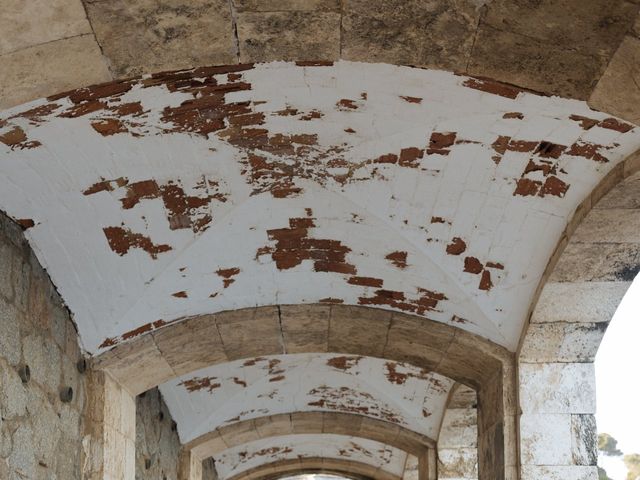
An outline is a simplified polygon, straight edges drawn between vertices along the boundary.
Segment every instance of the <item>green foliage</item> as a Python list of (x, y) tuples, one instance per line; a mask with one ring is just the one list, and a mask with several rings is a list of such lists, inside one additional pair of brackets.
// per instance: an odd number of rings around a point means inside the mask
[(602, 433), (598, 435), (598, 449), (604, 454), (610, 456), (620, 456), (624, 453), (617, 448), (617, 440), (610, 435), (606, 433)]
[(627, 480), (635, 480), (640, 479), (640, 454), (628, 454), (623, 457), (623, 460), (628, 471)]

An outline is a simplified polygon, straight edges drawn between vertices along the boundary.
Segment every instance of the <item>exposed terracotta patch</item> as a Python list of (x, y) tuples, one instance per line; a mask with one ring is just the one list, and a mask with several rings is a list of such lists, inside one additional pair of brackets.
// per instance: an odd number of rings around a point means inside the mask
[(173, 297), (180, 298), (188, 298), (188, 295), (186, 291), (180, 291), (172, 294)]
[(581, 128), (585, 130), (589, 130), (590, 129), (599, 123), (599, 121), (597, 120), (582, 116), (573, 114), (568, 118), (570, 119), (579, 123), (580, 123)]
[(520, 120), (524, 119), (524, 115), (520, 112), (508, 112), (503, 115), (503, 119), (520, 119)]
[(137, 337), (141, 335), (155, 330), (164, 326), (168, 325), (174, 322), (166, 322), (163, 320), (159, 320), (142, 325), (137, 328), (127, 332), (118, 337), (113, 337), (105, 339), (101, 344), (99, 348), (107, 348), (118, 344), (123, 341), (129, 340)]
[(325, 363), (329, 366), (339, 370), (346, 371), (353, 367), (358, 365), (358, 364), (362, 358), (361, 356), (339, 356), (335, 357), (332, 357)]
[(541, 196), (549, 195), (553, 195), (559, 197), (564, 197), (569, 187), (566, 183), (555, 176), (550, 176), (546, 178), (545, 182), (542, 187), (539, 194)]
[(453, 132), (433, 132), (430, 137), (429, 147), (426, 153), (431, 154), (448, 155), (450, 151), (448, 148), (454, 145), (456, 138), (457, 134)]
[(493, 284), (491, 280), (491, 275), (489, 271), (485, 269), (482, 273), (481, 280), (479, 285), (479, 289), (482, 290), (488, 291), (489, 290), (493, 287)]
[(411, 147), (407, 148), (403, 148), (400, 153), (398, 164), (403, 167), (415, 168), (419, 166), (420, 161), (418, 161), (424, 157), (424, 149), (420, 149), (415, 147)]
[(155, 260), (158, 254), (172, 250), (171, 245), (161, 244), (154, 244), (150, 238), (142, 234), (133, 232), (127, 228), (114, 226), (102, 228), (106, 237), (111, 250), (121, 256), (125, 255), (133, 248), (139, 248), (145, 251)]
[(319, 300), (319, 303), (336, 304), (343, 304), (345, 300), (341, 299), (328, 297)]
[(304, 218), (293, 218), (289, 220), (289, 228), (274, 229), (266, 231), (269, 239), (276, 242), (275, 246), (261, 248), (256, 255), (270, 253), (279, 270), (286, 270), (301, 264), (305, 260), (312, 260), (315, 272), (330, 272), (354, 275), (358, 272), (355, 266), (346, 261), (346, 254), (352, 251), (340, 241), (327, 239), (315, 239), (310, 236), (310, 229), (315, 227), (314, 218), (308, 217)]
[(22, 149), (28, 149), (35, 148), (42, 145), (39, 141), (28, 141), (27, 135), (21, 127), (15, 126), (13, 129), (1, 135), (0, 136), (0, 142), (12, 148), (12, 150), (17, 148)]
[(234, 383), (242, 386), (246, 388), (247, 387), (247, 383), (243, 380), (242, 380), (237, 377), (233, 377), (233, 379)]
[(395, 251), (388, 254), (385, 258), (395, 265), (397, 268), (404, 269), (407, 267), (407, 252), (401, 251)]
[(221, 383), (214, 381), (218, 379), (215, 377), (196, 377), (183, 381), (178, 385), (184, 386), (187, 391), (191, 393), (194, 392), (205, 390), (211, 393), (216, 389), (221, 387)]
[(23, 230), (27, 230), (35, 226), (35, 222), (31, 219), (16, 219), (15, 221)]
[(278, 382), (284, 380), (286, 377), (283, 375), (277, 375), (279, 376), (271, 377), (269, 380), (269, 382)]
[(577, 142), (572, 144), (567, 152), (568, 155), (574, 156), (578, 156), (586, 158), (601, 163), (607, 163), (610, 161), (606, 157), (601, 154), (600, 151), (608, 148), (604, 146), (587, 142)]
[(620, 121), (614, 118), (608, 118), (598, 123), (599, 127), (607, 129), (614, 130), (621, 133), (626, 133), (633, 129), (634, 126), (625, 122)]
[(400, 96), (402, 99), (409, 103), (419, 104), (422, 103), (423, 99), (423, 98), (418, 97), (406, 96)]
[(196, 189), (205, 190), (207, 194), (205, 196), (187, 195), (183, 187), (176, 182), (169, 182), (161, 186), (154, 180), (140, 181), (126, 185), (126, 195), (120, 200), (124, 209), (130, 209), (137, 205), (141, 200), (161, 198), (167, 213), (167, 219), (172, 230), (190, 228), (196, 233), (206, 230), (212, 221), (209, 207), (212, 201), (227, 202), (227, 196), (219, 191), (219, 182), (203, 179), (196, 185)]
[(343, 130), (347, 133), (356, 133), (356, 131), (352, 128), (347, 128)]
[(217, 270), (216, 273), (219, 276), (223, 278), (223, 288), (228, 288), (236, 280), (232, 278), (240, 273), (240, 268), (232, 267), (233, 268), (221, 269)]
[(464, 271), (468, 273), (478, 274), (482, 272), (483, 266), (481, 262), (477, 258), (473, 257), (466, 257), (464, 263)]
[(486, 262), (486, 267), (491, 268), (499, 269), (500, 270), (504, 270), (504, 265), (500, 263), (494, 262)]
[(98, 121), (91, 123), (92, 128), (103, 136), (110, 136), (119, 133), (127, 133), (128, 131), (123, 122), (117, 119), (106, 119)]
[(450, 255), (459, 255), (463, 253), (466, 249), (466, 242), (459, 237), (454, 237), (451, 242), (447, 245), (446, 249), (446, 253)]
[(299, 117), (301, 121), (309, 121), (322, 118), (324, 115), (323, 113), (319, 111), (314, 109), (315, 110), (312, 110), (308, 113), (306, 113)]
[(451, 322), (454, 323), (462, 324), (466, 324), (470, 323), (468, 320), (463, 318), (456, 315), (453, 315), (451, 319)]
[(381, 289), (376, 290), (372, 296), (368, 297), (359, 297), (358, 302), (361, 305), (375, 305), (380, 306), (384, 305), (404, 311), (424, 315), (426, 312), (436, 310), (439, 301), (448, 299), (444, 294), (417, 287), (417, 295), (413, 298), (407, 298), (404, 292)]
[(368, 393), (359, 391), (348, 387), (334, 387), (324, 385), (311, 389), (308, 393), (308, 395), (319, 399), (307, 403), (308, 406), (347, 413), (359, 414), (381, 419), (397, 424), (405, 424), (401, 414), (385, 403), (378, 400)]
[(367, 277), (353, 276), (348, 279), (349, 284), (362, 286), (379, 288), (383, 286), (383, 281), (382, 279)]
[(426, 369), (421, 369), (417, 374), (409, 369), (405, 373), (398, 371), (398, 368), (407, 368), (404, 366), (396, 362), (386, 362), (385, 365), (386, 371), (385, 375), (388, 381), (398, 385), (402, 385), (406, 383), (407, 379), (411, 378), (415, 378), (421, 380), (425, 380), (429, 378), (429, 373)]
[(567, 146), (560, 145), (545, 141), (541, 141), (534, 153), (544, 158), (549, 158), (558, 159), (562, 153), (566, 150)]
[(346, 99), (342, 99), (337, 102), (336, 106), (341, 110), (355, 110), (359, 108), (359, 106), (356, 102), (355, 100)]
[(113, 191), (118, 188), (125, 186), (128, 182), (128, 179), (121, 177), (114, 180), (107, 180), (103, 179), (99, 182), (92, 185), (82, 192), (85, 196), (91, 195), (105, 191)]
[(446, 220), (442, 217), (436, 216), (432, 216), (431, 219), (430, 223), (434, 224), (438, 223), (442, 224), (446, 223)]
[(513, 195), (528, 196), (532, 196), (537, 195), (540, 190), (542, 183), (541, 181), (528, 179), (529, 178), (519, 178), (516, 183), (516, 188)]
[(481, 78), (470, 78), (463, 82), (463, 86), (474, 89), (501, 96), (506, 98), (515, 99), (523, 91), (516, 87), (505, 84), (492, 80)]

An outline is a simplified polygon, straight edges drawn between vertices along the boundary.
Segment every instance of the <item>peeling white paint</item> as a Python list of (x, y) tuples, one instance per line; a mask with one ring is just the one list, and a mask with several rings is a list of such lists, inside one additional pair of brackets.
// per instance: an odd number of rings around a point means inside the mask
[(195, 371), (166, 383), (159, 387), (177, 425), (181, 441), (187, 443), (226, 424), (283, 413), (318, 411), (352, 413), (392, 422), (437, 440), (448, 395), (453, 383), (450, 379), (412, 366), (370, 357), (339, 356), (327, 354), (296, 354), (262, 357), (257, 360), (229, 362)]
[(403, 472), (407, 454), (400, 450), (371, 440), (348, 436), (327, 434), (327, 435), (288, 435), (249, 442), (238, 447), (231, 448), (214, 457), (219, 478), (223, 480), (230, 478), (252, 468), (268, 463), (283, 460), (320, 457), (330, 459), (350, 460), (372, 466), (394, 475), (401, 476)]
[[(257, 305), (309, 303), (332, 297), (353, 305), (375, 296), (378, 288), (349, 284), (350, 274), (314, 271), (314, 261), (307, 259), (292, 268), (278, 270), (271, 254), (257, 255), (261, 248), (275, 248), (266, 231), (290, 227), (291, 218), (314, 218), (308, 238), (338, 241), (349, 249), (345, 259), (360, 275), (384, 280), (383, 290), (398, 292), (415, 305), (423, 288), (447, 296), (424, 316), (476, 333), (514, 350), (531, 300), (543, 270), (572, 212), (609, 170), (640, 145), (639, 129), (624, 133), (597, 125), (585, 131), (571, 116), (576, 114), (600, 121), (607, 116), (590, 110), (585, 103), (520, 93), (514, 100), (463, 86), (467, 78), (445, 72), (384, 65), (340, 62), (331, 67), (300, 67), (278, 61), (244, 71), (240, 81), (251, 83), (251, 89), (227, 93), (224, 102), (250, 101), (253, 112), (265, 112), (264, 127), (270, 135), (317, 134), (317, 145), (288, 156), (264, 152), (264, 157), (291, 165), (302, 157), (304, 162), (291, 181), (302, 192), (287, 198), (275, 198), (268, 192), (254, 194), (262, 180), (247, 173), (248, 150), (231, 144), (220, 132), (203, 135), (165, 132), (176, 125), (161, 119), (165, 108), (195, 98), (190, 93), (170, 92), (165, 85), (143, 88), (138, 84), (118, 99), (109, 99), (109, 106), (140, 101), (145, 114), (127, 118), (129, 132), (102, 137), (90, 124), (106, 117), (100, 110), (74, 119), (54, 116), (73, 105), (67, 97), (55, 101), (60, 107), (36, 122), (16, 117), (0, 128), (0, 137), (19, 125), (30, 142), (41, 142), (37, 149), (0, 144), (0, 208), (16, 219), (31, 219), (35, 224), (25, 235), (74, 314), (85, 349), (95, 354), (108, 338), (120, 341), (123, 335), (153, 322)], [(500, 135), (533, 142), (547, 141), (567, 146), (583, 141), (602, 145), (607, 164), (564, 153), (557, 159), (558, 176), (569, 186), (564, 197), (513, 195), (530, 159), (542, 160), (531, 152), (506, 151), (497, 164), (493, 144)], [(188, 194), (201, 197), (220, 192), (226, 201), (214, 199), (192, 215), (199, 222), (209, 213), (213, 219), (207, 230), (171, 229), (166, 206), (160, 198), (143, 198), (131, 208), (123, 209), (127, 186), (83, 195), (96, 182), (126, 178), (129, 184), (152, 179), (162, 186), (174, 181)], [(456, 132), (458, 142), (448, 147), (449, 155), (424, 153), (416, 168), (367, 161), (408, 148), (428, 148), (432, 132)], [(131, 248), (122, 256), (111, 250), (103, 229), (107, 227), (125, 228), (169, 249), (153, 256), (140, 248)], [(474, 256), (491, 275), (492, 289), (479, 290), (481, 275), (464, 271), (464, 257)], [(460, 255), (446, 254), (446, 248), (455, 236), (464, 240), (467, 249)], [(407, 252), (407, 268), (399, 268), (384, 257), (395, 251)], [(4, 112), (1, 119), (49, 103), (43, 100)], [(217, 270), (239, 268), (228, 288)], [(295, 116), (273, 114), (289, 107), (300, 111)], [(343, 184), (335, 179), (352, 168), (353, 176)], [(543, 171), (532, 171), (526, 178), (544, 181)], [(300, 117), (315, 110), (323, 116), (306, 121)], [(350, 99), (357, 108), (340, 108), (341, 99)], [(330, 162), (339, 157), (347, 166), (333, 167)], [(227, 75), (216, 75), (218, 83), (228, 82)], [(516, 111), (524, 118), (502, 118)], [(491, 262), (503, 265), (504, 269), (486, 266)], [(414, 104), (401, 97), (421, 98)]]

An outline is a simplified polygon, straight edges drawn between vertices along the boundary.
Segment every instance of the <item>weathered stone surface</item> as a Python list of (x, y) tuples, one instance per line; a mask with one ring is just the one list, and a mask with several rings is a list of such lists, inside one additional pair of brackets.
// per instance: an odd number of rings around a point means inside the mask
[(572, 465), (571, 414), (527, 414), (522, 415), (520, 419), (521, 451), (521, 457), (524, 465)]
[(438, 449), (438, 458), (439, 462), (438, 475), (438, 479), (446, 479), (469, 480), (478, 478), (477, 459), (477, 450), (472, 448), (459, 448), (455, 449), (443, 448)]
[(237, 59), (235, 49), (229, 2), (225, 0), (195, 0), (182, 4), (176, 2), (148, 0), (129, 2), (124, 0), (108, 1), (87, 0), (86, 4), (88, 15), (97, 38), (105, 54), (109, 58), (112, 71), (116, 77), (128, 77), (146, 73), (204, 65), (235, 63)]
[(473, 448), (477, 446), (477, 410), (474, 408), (448, 408), (445, 413), (438, 442), (439, 448), (447, 448), (451, 449), (464, 448)]
[(294, 11), (340, 11), (340, 0), (233, 0), (233, 4), (238, 12), (250, 11), (257, 12)]
[[(500, 0), (488, 3), (475, 41), (469, 73), (495, 78), (527, 88), (569, 97), (586, 99), (633, 21), (638, 10), (638, 6), (619, 0), (612, 2), (601, 0), (587, 3), (576, 0), (560, 3), (547, 0), (533, 2)], [(569, 23), (572, 28), (564, 28)]]
[(607, 326), (607, 322), (595, 323), (561, 323), (531, 324), (526, 337), (521, 348), (520, 362), (592, 362), (595, 358), (598, 348), (603, 337)]
[(344, 58), (350, 60), (424, 66), (457, 71), (462, 71), (466, 68), (480, 14), (478, 2), (471, 0), (440, 1), (399, 0), (380, 2), (373, 2), (366, 0), (347, 0), (344, 5), (342, 51)]
[(2, 5), (2, 14), (0, 18), (0, 29), (3, 33), (0, 39), (0, 55), (36, 45), (62, 39), (91, 33), (91, 27), (87, 20), (81, 0), (5, 0)]
[(631, 282), (640, 270), (640, 244), (634, 242), (621, 244), (607, 243), (569, 243), (549, 280), (555, 282)]
[(15, 52), (0, 56), (1, 67), (0, 72), (0, 108), (7, 108), (41, 96), (110, 80), (111, 76), (93, 35), (82, 35), (76, 37), (64, 39), (19, 50)]
[(278, 60), (315, 59), (322, 60), (338, 60), (340, 53), (340, 15), (332, 12), (317, 12), (296, 11), (292, 12), (251, 12), (239, 13), (237, 17), (237, 29), (239, 42), (240, 62), (256, 62)]
[[(542, 291), (531, 320), (532, 323), (552, 323), (556, 322), (577, 323), (606, 323), (610, 321), (631, 283), (625, 282), (547, 282)], [(567, 299), (571, 299), (571, 308), (566, 308)]]
[(549, 480), (598, 480), (598, 474), (597, 467), (575, 466), (549, 466), (523, 465), (521, 480), (538, 480), (542, 479)]
[(280, 307), (280, 311), (283, 339), (285, 343), (285, 351), (292, 354), (294, 353), (314, 351), (319, 352), (326, 352), (328, 348), (328, 340), (330, 309), (329, 305), (323, 308), (308, 307), (303, 305), (297, 306), (288, 305)]
[(598, 433), (595, 416), (587, 414), (588, 415), (572, 415), (572, 449), (573, 461), (575, 465), (594, 466), (597, 464), (598, 456)]
[(636, 124), (640, 124), (640, 87), (638, 86), (640, 77), (640, 38), (627, 36), (623, 41), (608, 65), (589, 99), (589, 103), (593, 108), (612, 113)]
[[(530, 414), (561, 414), (578, 413), (588, 414), (595, 413), (595, 377), (593, 363), (573, 363), (534, 364), (520, 363), (520, 402), (522, 410)], [(544, 391), (540, 391), (540, 385), (544, 385)]]

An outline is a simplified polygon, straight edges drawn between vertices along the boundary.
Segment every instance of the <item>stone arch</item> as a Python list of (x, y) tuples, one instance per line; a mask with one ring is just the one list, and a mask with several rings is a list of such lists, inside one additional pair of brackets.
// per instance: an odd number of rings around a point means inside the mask
[(230, 478), (229, 480), (255, 480), (263, 478), (278, 478), (288, 474), (301, 472), (332, 473), (350, 478), (355, 474), (369, 479), (378, 480), (402, 480), (397, 476), (389, 473), (366, 464), (356, 462), (352, 460), (320, 458), (305, 458), (298, 460), (288, 460), (265, 464)]
[(295, 433), (300, 434), (312, 433), (323, 434), (338, 434), (371, 439), (387, 444), (417, 456), (434, 447), (437, 441), (396, 424), (355, 414), (328, 412), (297, 412), (289, 414), (278, 414), (235, 423), (223, 426), (184, 445), (185, 449), (192, 452), (201, 458), (206, 458), (221, 452), (226, 449), (254, 440)]
[(291, 352), (329, 352), (339, 354), (364, 355), (405, 362), (430, 370), (469, 385), (479, 392), (479, 434), (480, 470), (500, 478), (507, 468), (514, 469), (515, 446), (512, 441), (515, 425), (512, 359), (507, 351), (481, 338), (457, 328), (414, 316), (365, 307), (319, 305), (263, 307), (190, 318), (141, 335), (134, 339), (116, 346), (95, 358), (95, 368), (106, 372), (132, 393), (136, 394), (181, 374), (218, 362)]
[(624, 294), (638, 271), (640, 246), (637, 236), (637, 230), (640, 200), (640, 153), (636, 152), (615, 168), (580, 206), (550, 261), (527, 327), (523, 333), (518, 354), (520, 421), (522, 479), (540, 476), (596, 475), (597, 449), (595, 417), (595, 383), (593, 361), (607, 326)]

